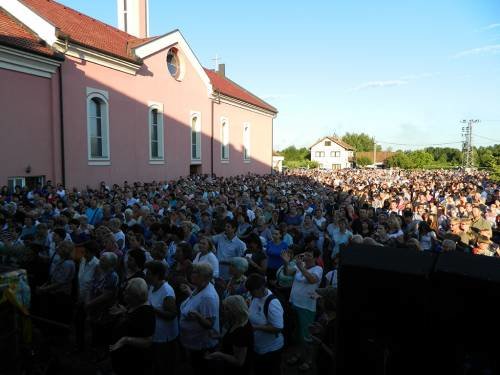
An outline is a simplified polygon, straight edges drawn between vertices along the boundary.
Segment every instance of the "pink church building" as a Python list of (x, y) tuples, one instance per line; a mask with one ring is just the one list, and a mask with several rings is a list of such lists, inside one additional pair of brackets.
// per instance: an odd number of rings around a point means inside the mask
[(223, 176), (251, 173), (265, 174), (271, 172), (272, 158), (273, 120), (278, 113), (275, 108), (227, 78), (222, 64), (217, 71), (203, 68), (179, 30), (152, 37), (148, 36), (148, 0), (117, 0), (118, 29), (50, 0), (0, 0), (0, 160), (0, 185), (31, 185), (49, 180), (73, 187), (97, 186), (102, 180), (108, 184), (138, 181), (165, 180), (193, 174), (213, 174)]

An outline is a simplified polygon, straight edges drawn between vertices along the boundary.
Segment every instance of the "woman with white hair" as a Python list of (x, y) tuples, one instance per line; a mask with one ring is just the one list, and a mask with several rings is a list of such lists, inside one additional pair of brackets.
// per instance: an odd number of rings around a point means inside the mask
[(240, 257), (235, 257), (230, 260), (229, 275), (230, 273), (231, 277), (226, 286), (224, 293), (224, 298), (233, 295), (240, 295), (246, 298), (248, 293), (246, 289), (245, 284), (247, 278), (245, 275), (248, 269), (248, 262), (246, 258)]
[(195, 288), (193, 291), (187, 284), (183, 284), (181, 288), (189, 297), (183, 301), (180, 307), (180, 340), (182, 345), (189, 353), (195, 375), (202, 374), (207, 375), (210, 371), (210, 365), (205, 357), (206, 353), (212, 351), (218, 341), (213, 337), (219, 333), (219, 297), (214, 287), (211, 283), (213, 276), (213, 271), (211, 267), (208, 263), (200, 263), (192, 266), (191, 281)]
[(207, 355), (205, 359), (212, 360), (220, 360), (224, 374), (232, 374), (237, 373), (243, 375), (249, 374), (250, 370), (250, 354), (253, 347), (253, 329), (249, 321), (249, 315), (248, 306), (243, 298), (238, 295), (226, 297), (222, 304), (222, 309), (224, 320), (224, 325), (222, 329), (222, 341), (221, 350)]
[(127, 310), (116, 325), (113, 331), (113, 343), (110, 347), (113, 371), (118, 375), (125, 374), (151, 374), (152, 369), (151, 350), (152, 337), (155, 331), (155, 313), (153, 308), (148, 304), (148, 286), (144, 279), (140, 278), (134, 278), (129, 281), (125, 290), (124, 295), (125, 302), (127, 306)]

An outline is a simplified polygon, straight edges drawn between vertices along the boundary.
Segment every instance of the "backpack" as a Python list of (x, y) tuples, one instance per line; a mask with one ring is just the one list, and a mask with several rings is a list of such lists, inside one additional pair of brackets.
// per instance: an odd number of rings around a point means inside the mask
[(283, 328), (281, 332), (284, 338), (284, 347), (291, 341), (293, 329), (291, 328), (293, 327), (292, 322), (289, 318), (292, 317), (289, 304), (285, 301), (284, 301), (276, 295), (272, 293), (266, 299), (263, 306), (263, 312), (267, 320), (269, 321), (268, 315), (270, 303), (274, 300), (278, 300), (283, 308)]

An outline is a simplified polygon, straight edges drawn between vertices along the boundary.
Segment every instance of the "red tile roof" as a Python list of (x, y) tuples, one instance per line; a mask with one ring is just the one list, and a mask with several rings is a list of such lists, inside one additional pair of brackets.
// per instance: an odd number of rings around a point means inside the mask
[(127, 33), (70, 8), (51, 0), (20, 0), (27, 6), (40, 16), (53, 25), (62, 33), (68, 36), (69, 40), (77, 44), (87, 47), (130, 61), (137, 62), (137, 58), (134, 57), (128, 47), (129, 42), (135, 42), (139, 39)]
[(225, 95), (245, 102), (275, 113), (278, 113), (277, 109), (259, 98), (235, 83), (226, 77), (223, 77), (213, 70), (207, 69), (205, 67), (205, 71), (209, 77), (211, 81), (213, 88), (221, 93)]
[(14, 18), (7, 13), (0, 7), (0, 44), (1, 44), (25, 50), (50, 57), (58, 56), (53, 49), (47, 45), (33, 33)]
[[(52, 0), (19, 0), (40, 16), (57, 28), (60, 35), (67, 36), (71, 42), (126, 60), (138, 63), (141, 61), (133, 54), (133, 49), (159, 37), (145, 38), (141, 39), (65, 6)], [(248, 103), (272, 112), (277, 113), (275, 108), (227, 78), (222, 77), (212, 70), (204, 69), (212, 82), (214, 89), (225, 95)]]
[(340, 139), (335, 136), (328, 136), (319, 139), (311, 146), (308, 148), (310, 149), (319, 143), (326, 139), (336, 143), (342, 147), (347, 150), (354, 150), (356, 149), (352, 146), (344, 142)]

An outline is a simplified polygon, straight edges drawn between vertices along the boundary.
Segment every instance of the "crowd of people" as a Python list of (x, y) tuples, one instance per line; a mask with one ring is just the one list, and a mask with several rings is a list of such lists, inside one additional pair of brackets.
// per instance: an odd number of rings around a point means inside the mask
[(352, 243), (436, 252), (460, 251), (483, 256), (499, 257), (500, 192), (498, 184), (488, 179), (487, 173), (458, 171), (340, 170), (335, 171), (295, 170), (286, 173), (264, 176), (250, 175), (222, 178), (211, 176), (191, 176), (172, 181), (107, 186), (104, 182), (96, 189), (68, 189), (50, 182), (29, 189), (17, 187), (11, 192), (5, 187), (0, 190), (0, 254), (3, 263), (15, 264), (28, 270), (32, 295), (32, 312), (72, 328), (77, 352), (93, 351), (96, 362), (110, 360), (115, 374), (172, 374), (181, 363), (189, 363), (195, 374), (228, 373), (280, 373), (282, 366), (296, 366), (301, 371), (328, 369), (334, 357), (337, 277), (340, 251)]

